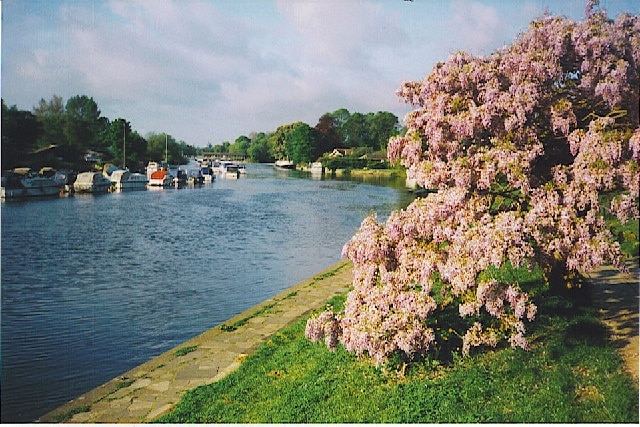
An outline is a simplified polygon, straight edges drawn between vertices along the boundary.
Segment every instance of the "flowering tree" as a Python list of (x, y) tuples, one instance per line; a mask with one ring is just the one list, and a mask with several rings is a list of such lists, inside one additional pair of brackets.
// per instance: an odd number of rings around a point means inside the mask
[[(537, 308), (517, 283), (503, 283), (482, 273), (491, 266), (540, 266), (551, 280), (567, 272), (590, 271), (607, 262), (621, 267), (620, 247), (604, 223), (603, 212), (608, 210), (624, 222), (638, 216), (640, 143), (639, 108), (640, 20), (625, 13), (613, 21), (589, 5), (585, 21), (579, 24), (563, 17), (543, 16), (511, 45), (485, 58), (458, 52), (436, 66), (422, 82), (404, 82), (397, 95), (416, 108), (406, 116), (407, 135), (390, 139), (388, 150), (391, 161), (401, 161), (418, 184), (434, 192), (415, 201), (405, 210), (394, 212), (383, 225), (372, 216), (365, 219), (356, 235), (345, 246), (342, 254), (354, 262), (353, 290), (348, 295), (343, 313), (326, 312), (308, 321), (305, 335), (313, 341), (324, 339), (331, 349), (340, 342), (350, 351), (371, 356), (380, 365), (396, 352), (409, 359), (426, 353), (438, 338), (429, 321), (450, 304), (457, 304), (460, 316), (471, 319), (462, 340), (463, 355), (473, 347), (507, 341), (514, 347), (527, 348), (525, 321), (533, 320)], [(616, 194), (610, 205), (601, 206), (601, 194)]]

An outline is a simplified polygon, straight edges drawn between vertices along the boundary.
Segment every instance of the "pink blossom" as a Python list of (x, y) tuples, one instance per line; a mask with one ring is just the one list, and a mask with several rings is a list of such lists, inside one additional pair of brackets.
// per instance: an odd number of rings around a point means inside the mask
[[(383, 225), (374, 216), (366, 217), (358, 231), (343, 249), (343, 255), (354, 263), (353, 290), (348, 294), (343, 314), (326, 313), (308, 320), (306, 334), (313, 341), (323, 340), (332, 349), (341, 341), (346, 349), (381, 364), (397, 351), (410, 358), (427, 353), (436, 342), (437, 334), (426, 325), (451, 303), (457, 305), (459, 315), (465, 319), (482, 314), (489, 320), (471, 324), (463, 334), (463, 355), (478, 346), (494, 346), (503, 339), (515, 347), (528, 349), (525, 324), (535, 319), (537, 307), (517, 283), (503, 283), (483, 275), (490, 266), (539, 266), (547, 270), (558, 261), (571, 270), (590, 271), (606, 263), (621, 266), (620, 248), (601, 214), (607, 208), (623, 221), (638, 217), (640, 145), (639, 110), (640, 18), (625, 13), (613, 20), (590, 6), (586, 21), (578, 23), (562, 17), (546, 15), (536, 21), (509, 46), (481, 58), (460, 51), (434, 66), (430, 74), (420, 81), (404, 82), (396, 94), (415, 108), (405, 116), (406, 134), (389, 140), (388, 157), (407, 168), (407, 176), (434, 192), (411, 203), (406, 209), (392, 213)], [(601, 193), (618, 193), (609, 206), (599, 206)]]

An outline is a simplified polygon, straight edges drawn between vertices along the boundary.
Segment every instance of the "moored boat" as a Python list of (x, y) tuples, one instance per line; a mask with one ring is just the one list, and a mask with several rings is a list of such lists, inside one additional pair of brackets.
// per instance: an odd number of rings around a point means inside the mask
[(182, 170), (179, 167), (175, 172), (175, 177), (172, 178), (172, 184), (176, 186), (177, 187), (181, 187), (186, 185), (188, 179), (187, 172)]
[(73, 185), (75, 192), (80, 193), (105, 193), (109, 191), (112, 185), (110, 180), (98, 172), (80, 172), (78, 175)]
[(47, 177), (40, 175), (28, 168), (16, 168), (2, 175), (1, 196), (3, 199), (7, 199), (29, 197), (42, 197), (58, 195), (61, 191), (62, 185), (57, 182), (53, 177)]
[(151, 179), (151, 175), (154, 171), (155, 172), (161, 168), (160, 164), (154, 161), (151, 161), (147, 164), (146, 169), (146, 173), (148, 178)]
[(62, 170), (57, 170), (53, 176), (54, 181), (55, 181), (61, 186), (61, 190), (66, 193), (70, 193), (74, 192), (73, 185), (75, 181), (77, 176), (77, 172), (66, 169), (60, 169)]
[(201, 169), (199, 168), (197, 169), (192, 169), (188, 171), (188, 177), (187, 182), (192, 185), (200, 185), (204, 183), (205, 179)]
[(220, 163), (219, 161), (217, 168), (217, 172), (222, 173), (220, 174), (225, 175), (229, 166), (233, 166), (236, 165), (232, 162), (225, 161), (221, 161)]
[(137, 173), (131, 173), (129, 170), (118, 169), (111, 172), (109, 178), (114, 187), (115, 190), (119, 191), (123, 191), (146, 190), (149, 179), (145, 174)]
[(313, 175), (320, 175), (324, 174), (324, 167), (322, 163), (320, 162), (316, 162), (312, 163), (309, 169), (310, 173)]
[(225, 171), (225, 177), (228, 178), (239, 178), (240, 174), (238, 165), (234, 164), (227, 164)]
[(219, 161), (213, 161), (212, 165), (211, 166), (212, 172), (217, 173), (221, 173), (222, 171), (220, 165), (221, 167), (221, 162)]
[(151, 186), (159, 186), (163, 187), (170, 186), (173, 182), (173, 177), (166, 168), (160, 168), (150, 174), (148, 185)]
[(294, 170), (295, 168), (295, 163), (287, 159), (280, 159), (282, 160), (277, 160), (274, 165), (277, 169)]
[(208, 165), (204, 165), (201, 167), (201, 171), (203, 178), (204, 182), (207, 183), (213, 182), (215, 180), (215, 176), (212, 167), (207, 164)]

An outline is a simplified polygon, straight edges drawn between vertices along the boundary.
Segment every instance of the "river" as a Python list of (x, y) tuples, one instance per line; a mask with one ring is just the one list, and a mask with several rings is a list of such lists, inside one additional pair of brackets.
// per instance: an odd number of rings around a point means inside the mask
[(79, 195), (42, 200), (1, 202), (1, 422), (28, 422), (87, 391), (209, 329), (339, 261), (342, 248), (370, 212), (376, 212), (381, 221), (393, 210), (405, 207), (412, 198), (398, 182), (367, 183), (329, 179), (315, 180), (303, 173), (277, 171), (270, 165), (248, 165), (248, 174), (236, 180), (221, 178), (203, 186), (93, 195)]

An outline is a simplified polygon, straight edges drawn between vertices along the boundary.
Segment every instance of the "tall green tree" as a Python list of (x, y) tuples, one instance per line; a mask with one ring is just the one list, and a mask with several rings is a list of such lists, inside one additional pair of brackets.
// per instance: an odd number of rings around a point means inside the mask
[(229, 149), (229, 153), (238, 154), (242, 155), (247, 156), (248, 150), (251, 144), (251, 140), (246, 136), (242, 135), (242, 136), (237, 137), (233, 144), (230, 145)]
[(350, 148), (369, 147), (372, 145), (369, 130), (367, 117), (363, 113), (356, 112), (349, 116), (343, 126), (343, 136), (345, 145)]
[(168, 146), (168, 155), (169, 163), (174, 165), (178, 164), (183, 164), (187, 163), (186, 157), (185, 159), (184, 154), (183, 147), (187, 144), (183, 141), (177, 141), (174, 139), (173, 141), (169, 141)]
[(261, 132), (253, 136), (251, 143), (248, 149), (248, 153), (249, 159), (253, 162), (259, 162), (263, 163), (272, 161), (274, 160), (270, 153), (269, 148), (269, 136), (263, 132)]
[(342, 146), (342, 140), (338, 132), (336, 124), (336, 118), (329, 113), (325, 113), (319, 120), (315, 128), (316, 136), (317, 140), (314, 155), (315, 158), (321, 157), (325, 153), (330, 152), (334, 149)]
[(48, 101), (43, 98), (41, 98), (37, 106), (33, 107), (33, 112), (41, 126), (41, 133), (37, 142), (38, 147), (46, 147), (50, 145), (65, 145), (67, 142), (64, 130), (65, 126), (65, 110), (63, 98), (57, 95), (53, 95), (53, 97)]
[(147, 149), (146, 154), (147, 160), (151, 160), (159, 162), (161, 161), (165, 161), (165, 157), (168, 156), (168, 149), (169, 145), (175, 144), (175, 139), (171, 136), (165, 133), (158, 134), (153, 132), (146, 134), (147, 145)]
[(100, 111), (95, 101), (91, 98), (84, 95), (76, 95), (67, 101), (65, 109), (65, 116), (64, 133), (69, 145), (82, 149), (92, 148), (102, 145), (98, 138), (100, 134), (101, 125), (100, 116)]
[(373, 114), (367, 116), (371, 147), (375, 150), (385, 150), (390, 138), (399, 134), (399, 127), (398, 118), (392, 113), (385, 111), (379, 111), (374, 116)]
[(271, 156), (277, 160), (287, 158), (289, 154), (287, 152), (285, 145), (285, 141), (287, 134), (293, 130), (300, 122), (296, 122), (283, 125), (279, 126), (274, 133), (270, 136), (269, 141)]
[(28, 111), (20, 110), (15, 106), (8, 108), (2, 99), (2, 111), (1, 124), (2, 128), (1, 147), (1, 156), (2, 169), (7, 169), (19, 166), (23, 166), (27, 165), (29, 155), (37, 146), (37, 142), (41, 132), (41, 124), (37, 119), (35, 115)]
[(306, 123), (299, 122), (295, 124), (292, 130), (287, 133), (285, 137), (285, 147), (288, 158), (296, 164), (307, 163), (313, 160), (313, 154), (315, 150), (316, 140), (315, 130)]
[(333, 119), (335, 128), (340, 138), (340, 146), (344, 148), (347, 135), (346, 137), (346, 130), (345, 125), (351, 114), (347, 109), (341, 108), (329, 114)]
[(198, 154), (198, 150), (196, 147), (186, 144), (186, 142), (182, 141), (181, 140), (178, 144), (179, 149), (181, 154), (181, 157), (190, 156), (194, 156)]
[(124, 119), (118, 118), (110, 124), (107, 136), (111, 152), (114, 158), (114, 163), (132, 169), (136, 169), (135, 165), (145, 160), (147, 149), (147, 141), (135, 131), (131, 127), (130, 123)]

